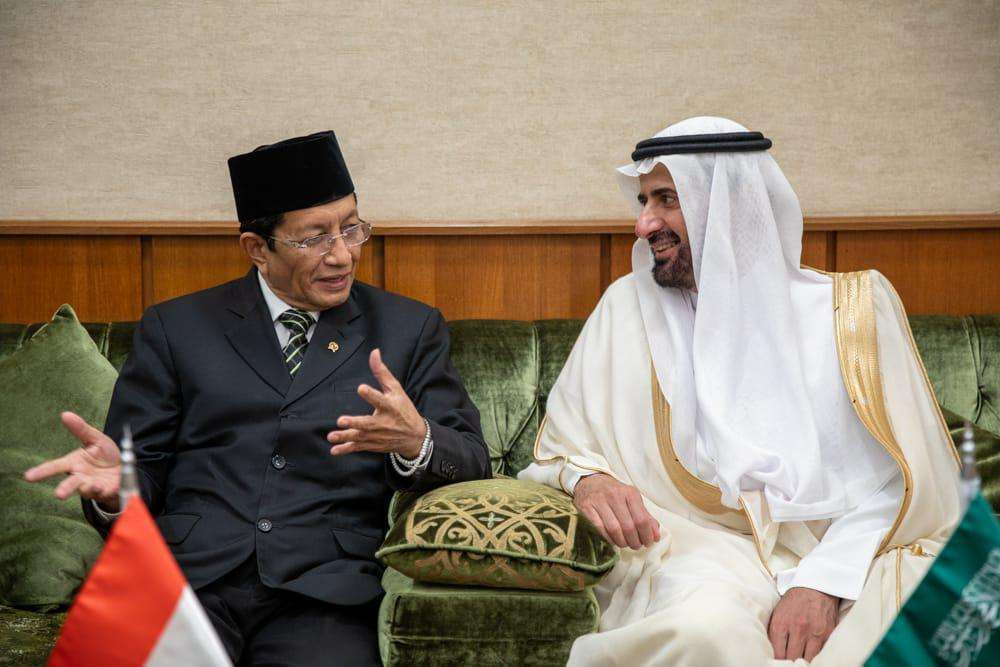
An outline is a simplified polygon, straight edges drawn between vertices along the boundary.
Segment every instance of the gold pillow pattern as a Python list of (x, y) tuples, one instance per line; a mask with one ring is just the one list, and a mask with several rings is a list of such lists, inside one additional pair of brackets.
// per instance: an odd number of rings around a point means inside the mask
[(577, 510), (568, 495), (544, 485), (503, 478), (460, 483), (441, 487), (418, 497), (396, 518), (377, 557), (387, 565), (418, 581), (464, 585), (558, 591), (578, 591), (597, 581), (617, 563), (618, 553)]

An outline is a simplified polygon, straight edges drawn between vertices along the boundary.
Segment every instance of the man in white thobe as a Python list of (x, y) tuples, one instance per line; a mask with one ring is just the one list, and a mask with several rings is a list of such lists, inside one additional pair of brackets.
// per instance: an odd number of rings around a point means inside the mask
[(800, 267), (803, 220), (797, 197), (768, 151), (771, 141), (729, 120), (703, 117), (685, 120), (636, 145), (632, 163), (618, 169), (622, 188), (638, 210), (632, 272), (611, 285), (586, 323), (548, 399), (546, 418), (535, 446), (535, 461), (519, 476), (566, 490), (579, 508), (622, 551), (619, 563), (595, 589), (602, 612), (599, 631), (577, 639), (568, 662), (573, 665), (750, 665), (801, 659), (820, 666), (861, 664), (952, 530), (959, 513), (957, 459), (897, 296), (886, 279), (874, 271), (830, 275)]

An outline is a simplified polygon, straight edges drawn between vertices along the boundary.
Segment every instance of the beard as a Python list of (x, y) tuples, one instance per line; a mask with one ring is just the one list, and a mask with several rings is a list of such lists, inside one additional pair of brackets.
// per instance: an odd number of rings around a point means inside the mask
[(660, 231), (651, 236), (648, 240), (651, 246), (664, 241), (671, 241), (678, 247), (673, 259), (659, 260), (653, 255), (654, 264), (652, 274), (655, 282), (661, 287), (694, 290), (696, 286), (693, 270), (693, 260), (690, 244), (680, 239), (678, 235), (669, 231)]

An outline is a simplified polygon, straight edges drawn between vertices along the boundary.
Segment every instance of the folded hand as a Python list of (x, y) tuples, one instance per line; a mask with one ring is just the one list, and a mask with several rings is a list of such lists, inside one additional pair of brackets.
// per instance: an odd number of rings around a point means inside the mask
[(773, 611), (769, 624), (768, 635), (773, 647), (776, 659), (794, 660), (800, 658), (810, 661), (818, 654), (838, 623), (839, 598), (808, 588), (796, 587), (788, 590), (782, 597)]
[(660, 525), (645, 508), (641, 495), (635, 487), (623, 484), (607, 474), (598, 473), (582, 478), (577, 484), (574, 495), (574, 504), (597, 528), (605, 538), (620, 547), (629, 547), (636, 549), (649, 546), (660, 539)]

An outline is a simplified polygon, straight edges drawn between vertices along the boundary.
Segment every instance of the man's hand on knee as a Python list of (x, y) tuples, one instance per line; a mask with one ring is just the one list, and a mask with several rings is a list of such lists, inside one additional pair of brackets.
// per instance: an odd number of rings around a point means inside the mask
[(651, 545), (660, 539), (659, 524), (645, 508), (641, 495), (635, 487), (623, 484), (609, 475), (600, 473), (586, 476), (578, 482), (574, 494), (574, 504), (598, 529), (604, 537), (616, 545), (623, 548), (627, 546), (636, 549)]
[(803, 658), (808, 661), (813, 659), (820, 651), (833, 631), (838, 621), (840, 599), (812, 589), (796, 587), (788, 590), (781, 598), (773, 612), (769, 624), (768, 633), (776, 659), (792, 659)]

